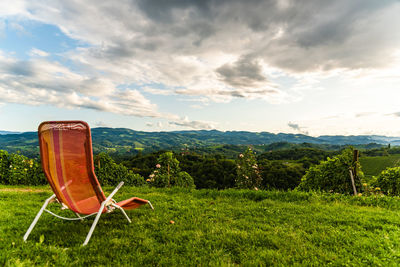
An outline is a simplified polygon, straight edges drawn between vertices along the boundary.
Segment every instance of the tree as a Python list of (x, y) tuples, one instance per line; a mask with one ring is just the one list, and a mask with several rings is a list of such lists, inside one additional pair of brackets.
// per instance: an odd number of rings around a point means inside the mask
[(298, 186), (305, 171), (301, 163), (283, 163), (279, 161), (270, 161), (265, 159), (260, 161), (259, 160), (259, 165), (261, 173), (262, 179), (262, 184), (263, 188), (271, 188), (280, 189), (284, 190), (293, 189)]
[(359, 161), (353, 162), (353, 148), (346, 148), (341, 154), (323, 161), (318, 165), (310, 167), (306, 174), (302, 177), (301, 182), (298, 187), (299, 190), (318, 190), (342, 193), (353, 193), (353, 191), (349, 171), (350, 168), (357, 170), (357, 178), (355, 182), (358, 189), (361, 187), (361, 179), (363, 175)]
[(257, 189), (260, 187), (262, 179), (260, 174), (258, 165), (254, 154), (250, 146), (244, 153), (239, 155), (236, 161), (237, 165), (237, 175), (235, 183), (237, 188)]

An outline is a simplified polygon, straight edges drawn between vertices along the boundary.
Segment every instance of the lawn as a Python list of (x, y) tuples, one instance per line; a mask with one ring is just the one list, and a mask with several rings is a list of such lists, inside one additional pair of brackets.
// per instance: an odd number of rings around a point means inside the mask
[[(26, 243), (22, 242), (22, 237), (45, 199), (52, 194), (47, 187), (16, 187), (0, 186), (0, 264), (5, 266), (24, 265), (110, 266), (127, 265), (140, 266), (161, 265), (165, 266), (224, 265), (362, 265), (397, 265), (400, 261), (400, 199), (388, 197), (356, 197), (315, 193), (236, 190), (194, 190), (162, 189), (123, 187), (115, 198), (121, 200), (134, 195), (153, 201), (155, 212), (145, 206), (127, 213), (134, 221), (129, 225), (121, 213), (103, 214), (89, 244), (85, 247), (81, 246), (93, 220), (89, 219), (83, 222), (69, 222), (60, 220), (46, 213), (42, 217)], [(59, 210), (54, 203), (52, 210)], [(108, 194), (112, 189), (106, 187)]]
[(394, 154), (392, 155), (387, 156), (365, 157), (360, 157), (360, 161), (362, 168), (363, 171), (367, 179), (371, 178), (372, 176), (376, 176), (382, 172), (382, 171), (388, 167), (391, 167), (400, 166), (400, 154)]

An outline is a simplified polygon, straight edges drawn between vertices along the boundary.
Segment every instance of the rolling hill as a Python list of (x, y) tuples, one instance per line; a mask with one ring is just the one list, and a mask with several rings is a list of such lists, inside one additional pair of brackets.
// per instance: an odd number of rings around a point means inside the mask
[[(95, 153), (102, 151), (116, 152), (121, 153), (130, 153), (140, 151), (146, 152), (167, 149), (179, 149), (183, 148), (200, 149), (223, 144), (230, 145), (251, 145), (262, 146), (266, 149), (272, 150), (276, 147), (282, 146), (282, 143), (301, 144), (305, 143), (310, 144), (320, 144), (329, 146), (356, 145), (374, 146), (391, 144), (392, 145), (400, 145), (400, 138), (396, 137), (391, 137), (371, 135), (353, 136), (324, 136), (314, 137), (301, 134), (295, 134), (279, 133), (277, 134), (266, 132), (228, 131), (207, 130), (185, 131), (157, 132), (147, 132), (139, 131), (123, 128), (113, 128), (100, 127), (92, 129), (93, 147)], [(12, 133), (7, 133), (0, 135), (0, 149), (6, 150), (10, 152), (18, 152), (30, 156), (37, 156), (38, 152), (37, 132), (25, 132), (16, 134)]]

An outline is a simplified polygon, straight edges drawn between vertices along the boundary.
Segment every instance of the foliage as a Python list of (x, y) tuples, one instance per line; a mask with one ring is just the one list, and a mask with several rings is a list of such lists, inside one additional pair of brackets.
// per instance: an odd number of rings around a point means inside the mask
[[(400, 199), (396, 197), (352, 197), (339, 194), (320, 194), (309, 192), (292, 192), (241, 190), (197, 190), (163, 189), (140, 187), (122, 187), (114, 197), (118, 201), (135, 196), (150, 200), (155, 208), (155, 213), (146, 206), (126, 212), (135, 222), (127, 225), (125, 217), (118, 212), (103, 215), (88, 245), (82, 249), (81, 244), (90, 228), (93, 218), (75, 223), (61, 221), (44, 212), (26, 243), (21, 239), (44, 201), (52, 192), (45, 187), (20, 187), (0, 186), (0, 207), (2, 211), (0, 219), (0, 266), (132, 266), (284, 266), (397, 266), (399, 261), (400, 238)], [(52, 203), (48, 209), (66, 216), (75, 215), (69, 211), (60, 209), (58, 204)], [(113, 189), (105, 187), (106, 197)]]
[(121, 164), (116, 164), (112, 158), (106, 153), (99, 153), (95, 158), (95, 173), (99, 180), (100, 184), (105, 185), (116, 185), (123, 180), (126, 185), (140, 186), (144, 184), (144, 179), (141, 175), (134, 173)]
[(260, 174), (259, 168), (254, 153), (250, 147), (243, 153), (239, 155), (236, 161), (237, 165), (237, 175), (235, 183), (237, 188), (252, 189), (258, 189), (261, 185), (262, 178)]
[(193, 177), (196, 188), (216, 188), (221, 189), (230, 188), (234, 187), (235, 183), (236, 173), (236, 166), (235, 161), (230, 159), (226, 159), (221, 156), (217, 155), (206, 155), (206, 156), (194, 154), (177, 155), (178, 159), (179, 157), (180, 165), (182, 170), (187, 172)]
[(296, 163), (282, 162), (276, 161), (272, 161), (264, 159), (264, 160), (259, 161), (259, 166), (261, 171), (262, 181), (262, 187), (270, 189), (275, 188), (284, 190), (293, 189), (298, 186), (300, 182), (302, 177), (306, 173), (302, 165), (303, 164)]
[(0, 149), (0, 184), (17, 185), (37, 185), (46, 184), (47, 182), (42, 171), (40, 164), (36, 161), (28, 158), (22, 155), (16, 154), (10, 154), (6, 151)]
[(390, 195), (400, 195), (400, 167), (395, 167), (391, 168), (388, 168), (384, 170), (376, 177), (375, 178), (374, 185), (378, 187), (384, 191), (386, 193)]
[(301, 179), (301, 183), (299, 184), (298, 189), (303, 190), (319, 190), (340, 193), (352, 193), (353, 191), (349, 172), (349, 168), (355, 168), (358, 175), (358, 179), (355, 179), (356, 188), (361, 189), (361, 179), (363, 176), (359, 162), (353, 162), (353, 150), (349, 148), (343, 151), (340, 155), (330, 158), (318, 165), (312, 166)]
[(195, 187), (193, 178), (186, 172), (182, 172), (179, 166), (179, 162), (176, 158), (173, 153), (169, 151), (162, 154), (158, 157), (157, 164), (154, 166), (156, 167), (153, 171), (149, 176), (147, 180), (152, 186), (159, 187), (169, 187), (173, 186), (178, 187), (194, 188)]
[(305, 158), (309, 159), (312, 163), (317, 164), (322, 160), (325, 160), (329, 156), (333, 156), (339, 153), (336, 151), (330, 151), (314, 148), (307, 148), (298, 147), (294, 148), (281, 150), (270, 151), (262, 154), (258, 156), (258, 160), (264, 159), (273, 160), (300, 160)]

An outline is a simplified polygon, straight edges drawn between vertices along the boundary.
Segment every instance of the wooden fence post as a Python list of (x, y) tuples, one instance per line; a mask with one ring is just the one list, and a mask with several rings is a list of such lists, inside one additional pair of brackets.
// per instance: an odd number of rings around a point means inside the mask
[(350, 176), (352, 184), (353, 190), (355, 197), (357, 194), (357, 192), (355, 184), (355, 180), (357, 177), (357, 169), (356, 162), (358, 162), (359, 154), (359, 150), (354, 149), (353, 152), (353, 160), (352, 164), (353, 166), (349, 168)]
[(351, 180), (354, 194), (356, 197), (357, 193), (357, 192), (354, 179), (353, 172), (352, 168), (350, 166), (349, 171)]

